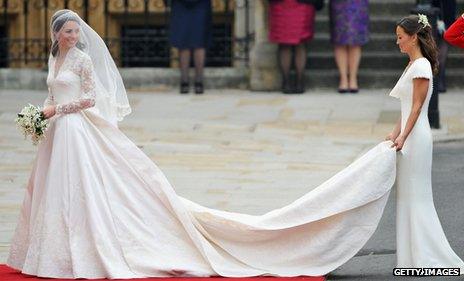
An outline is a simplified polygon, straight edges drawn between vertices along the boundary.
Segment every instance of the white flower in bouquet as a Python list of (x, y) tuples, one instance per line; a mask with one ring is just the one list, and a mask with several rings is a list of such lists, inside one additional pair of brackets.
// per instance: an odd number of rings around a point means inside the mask
[(43, 114), (42, 110), (38, 107), (31, 104), (29, 104), (22, 109), (15, 121), (19, 129), (21, 130), (25, 137), (25, 139), (29, 136), (31, 136), (31, 139), (34, 145), (37, 145), (41, 140), (45, 138), (44, 134), (49, 125), (48, 121)]

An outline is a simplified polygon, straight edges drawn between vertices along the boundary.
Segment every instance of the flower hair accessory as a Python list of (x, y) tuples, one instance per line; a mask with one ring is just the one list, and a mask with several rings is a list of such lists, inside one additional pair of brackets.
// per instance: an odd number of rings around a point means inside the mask
[(422, 24), (424, 29), (426, 26), (431, 27), (431, 25), (429, 23), (427, 16), (423, 14), (418, 14), (418, 23)]

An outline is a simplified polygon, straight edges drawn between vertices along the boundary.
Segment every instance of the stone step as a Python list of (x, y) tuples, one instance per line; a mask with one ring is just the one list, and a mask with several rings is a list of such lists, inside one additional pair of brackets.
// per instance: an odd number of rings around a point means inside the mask
[[(362, 88), (392, 88), (401, 74), (407, 62), (405, 55), (401, 54), (396, 44), (396, 37), (395, 32), (396, 22), (402, 17), (408, 15), (417, 2), (414, 0), (369, 0), (370, 30), (370, 41), (363, 48), (363, 55), (361, 61), (359, 75), (359, 83)], [(328, 9), (328, 4), (325, 9), (317, 14), (315, 27), (316, 33), (314, 38), (308, 45), (308, 69), (306, 73), (306, 79), (310, 88), (335, 88), (338, 84), (338, 74), (332, 50), (333, 46), (330, 42), (330, 23)], [(462, 87), (462, 73), (464, 73), (464, 55), (463, 50), (450, 46), (447, 64), (447, 87)], [(458, 15), (464, 8), (464, 0), (458, 0)]]
[[(396, 44), (396, 35), (392, 32), (391, 34), (377, 33), (370, 33), (370, 40), (367, 44), (363, 46), (363, 52), (380, 52), (395, 53), (399, 52), (398, 48)], [(316, 33), (312, 41), (308, 42), (308, 52), (322, 52), (333, 49), (333, 45), (330, 41), (330, 35), (327, 33)], [(455, 47), (450, 47), (450, 53), (460, 54), (464, 54), (463, 50)]]
[[(141, 90), (159, 92), (165, 91), (172, 87), (177, 88), (179, 79), (179, 73), (177, 69), (144, 68), (121, 68), (120, 71), (124, 81), (126, 88), (134, 91)], [(205, 68), (205, 87), (212, 91), (220, 91), (225, 88), (244, 89), (248, 89), (249, 77), (249, 70), (245, 68)], [(19, 91), (27, 89), (42, 90), (46, 90), (46, 86), (45, 81), (47, 73), (44, 71), (33, 69), (0, 69), (0, 89), (18, 89)], [(402, 69), (396, 70), (387, 70), (380, 68), (362, 68), (359, 72), (359, 84), (361, 88), (384, 88), (391, 89), (395, 84), (402, 72)], [(336, 69), (307, 69), (305, 75), (308, 88), (336, 88), (338, 85), (338, 73)], [(447, 71), (447, 86), (450, 88), (462, 88), (462, 70), (451, 69)]]
[[(396, 23), (400, 17), (397, 19), (391, 16), (385, 15), (379, 16), (370, 16), (369, 29), (370, 33), (380, 33), (393, 34), (395, 33)], [(319, 15), (319, 13), (316, 17), (315, 28), (316, 33), (326, 33), (330, 32), (330, 21), (329, 16), (325, 15)]]
[[(397, 17), (389, 15), (376, 15), (370, 16), (369, 23), (369, 32), (372, 34), (395, 34), (396, 25), (397, 21), (402, 17), (400, 16)], [(317, 14), (315, 24), (315, 29), (316, 33), (330, 33), (330, 19), (328, 15), (322, 14)]]
[[(404, 69), (404, 68), (408, 61), (407, 56), (395, 50), (394, 52), (364, 52), (361, 59), (360, 68), (378, 68), (398, 70)], [(336, 66), (333, 52), (309, 52), (307, 66), (308, 69), (334, 69)], [(461, 70), (464, 74), (464, 54), (449, 53), (446, 65), (446, 69), (452, 69)]]
[[(369, 27), (371, 36), (370, 37), (370, 43), (364, 47), (368, 50), (376, 51), (389, 50), (388, 48), (392, 45), (390, 41), (393, 40), (393, 45), (396, 39), (395, 36), (395, 29), (396, 23), (400, 18), (409, 14), (410, 8), (414, 6), (415, 1), (405, 0), (390, 1), (388, 0), (370, 0), (370, 23)], [(326, 42), (330, 37), (330, 23), (327, 6), (325, 10), (318, 13), (316, 17), (316, 27), (315, 25), (316, 34), (314, 40), (310, 44), (311, 49), (319, 50), (327, 50), (330, 44)], [(458, 0), (457, 14), (460, 14), (463, 9), (464, 11), (464, 0)], [(463, 53), (460, 49), (454, 47), (449, 49), (451, 53)]]
[[(385, 70), (372, 68), (374, 69), (360, 69), (358, 77), (360, 88), (384, 88), (389, 89), (393, 88), (402, 72), (401, 70)], [(318, 70), (307, 70), (305, 76), (308, 88), (334, 88), (338, 87), (338, 74), (337, 70)], [(462, 70), (448, 70), (446, 75), (447, 88), (458, 88), (462, 87)]]
[[(388, 34), (378, 34), (374, 33), (370, 35), (370, 40), (367, 44), (363, 46), (363, 50), (368, 51), (375, 51), (377, 52), (382, 51), (386, 51), (388, 52), (398, 50), (398, 48), (396, 45), (396, 36), (394, 33)], [(321, 52), (333, 49), (333, 45), (330, 41), (330, 35), (327, 33), (316, 33), (312, 41), (308, 43), (308, 52), (314, 51), (315, 52)]]

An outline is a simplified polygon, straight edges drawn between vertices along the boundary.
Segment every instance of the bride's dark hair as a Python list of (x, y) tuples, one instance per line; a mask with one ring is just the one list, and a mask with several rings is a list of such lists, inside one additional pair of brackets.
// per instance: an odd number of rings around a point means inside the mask
[(438, 71), (438, 51), (436, 43), (433, 37), (432, 30), (430, 25), (424, 26), (422, 22), (419, 22), (419, 15), (410, 15), (403, 18), (397, 22), (397, 26), (401, 27), (407, 34), (411, 36), (417, 34), (419, 44), (422, 55), (431, 63), (432, 70), (435, 75)]
[[(52, 28), (52, 32), (51, 36), (54, 36), (54, 33), (58, 33), (62, 28), (66, 22), (71, 21), (73, 21), (80, 25), (80, 22), (78, 17), (73, 14), (71, 12), (69, 16), (67, 16), (63, 17), (63, 15), (70, 12), (70, 10), (68, 10), (64, 9), (57, 12), (52, 16), (51, 20)], [(54, 40), (52, 45), (51, 48), (51, 53), (54, 58), (57, 54), (58, 54), (59, 50), (58, 40)], [(77, 42), (76, 46), (80, 49), (84, 49), (84, 45), (80, 42)]]

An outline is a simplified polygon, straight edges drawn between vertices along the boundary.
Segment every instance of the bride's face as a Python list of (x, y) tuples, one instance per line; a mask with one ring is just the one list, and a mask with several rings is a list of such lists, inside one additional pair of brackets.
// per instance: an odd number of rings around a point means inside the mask
[(64, 24), (62, 28), (58, 34), (58, 42), (60, 46), (66, 48), (70, 48), (74, 47), (77, 43), (79, 39), (79, 36), (80, 28), (79, 24), (74, 21), (69, 21)]
[(403, 53), (408, 53), (412, 51), (416, 44), (417, 39), (417, 35), (411, 35), (413, 36), (407, 34), (402, 27), (398, 26), (397, 25), (396, 32), (397, 38), (396, 43), (399, 47), (400, 51)]

